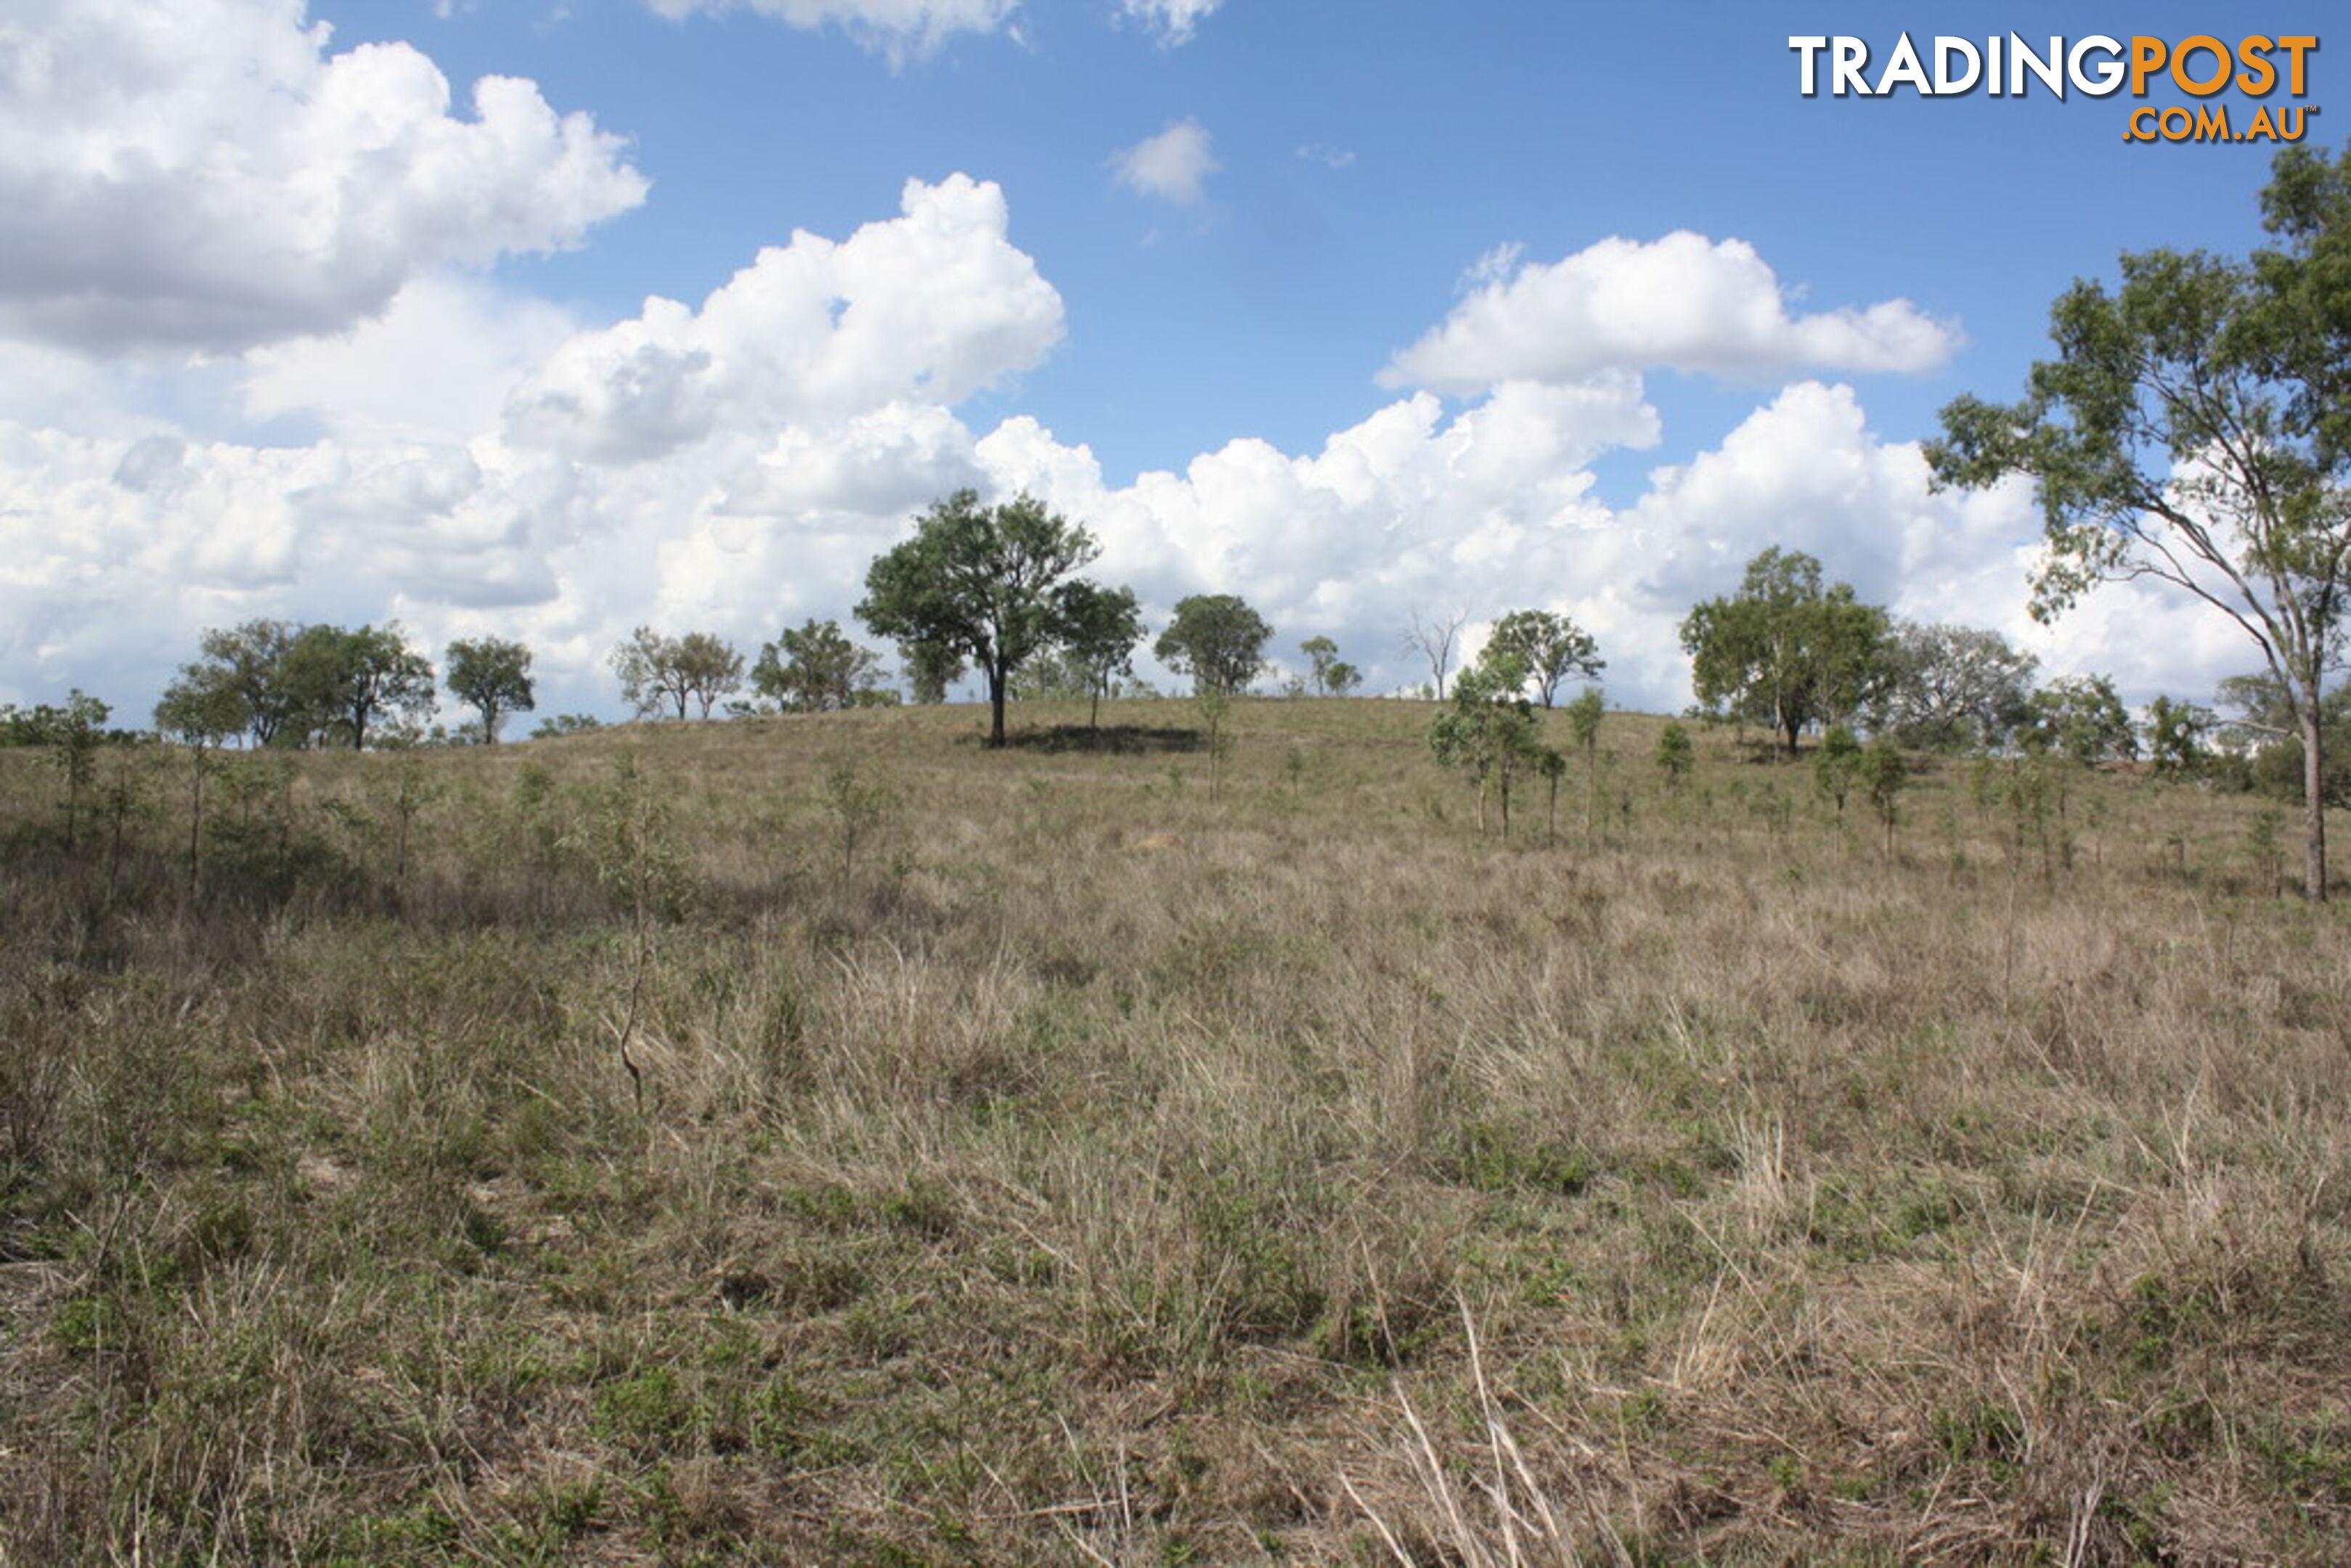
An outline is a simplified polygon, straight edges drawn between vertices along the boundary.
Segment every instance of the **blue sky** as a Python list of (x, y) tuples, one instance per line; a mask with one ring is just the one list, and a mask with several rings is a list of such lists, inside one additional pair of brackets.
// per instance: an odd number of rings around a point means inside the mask
[[(2316, 8), (1913, 5), (1295, 4), (1272, 0), (612, 0), (594, 6), (417, 0), (31, 0), (1, 24), (0, 432), (0, 700), (47, 700), (77, 685), (140, 716), (203, 629), (261, 614), (353, 623), (398, 617), (426, 646), (491, 632), (538, 650), (543, 707), (618, 714), (603, 653), (633, 625), (720, 631), (749, 649), (807, 615), (849, 617), (866, 562), (946, 488), (1031, 489), (1102, 538), (1102, 575), (1134, 583), (1159, 617), (1186, 592), (1242, 592), (1277, 626), (1277, 653), (1328, 633), (1386, 690), (1424, 677), (1395, 644), (1414, 611), (1491, 618), (1530, 604), (1567, 611), (1600, 633), (1614, 701), (1661, 709), (1688, 701), (1674, 622), (1767, 544), (1796, 545), (1904, 615), (1996, 626), (2040, 653), (2048, 674), (2112, 671), (2131, 696), (2203, 695), (2253, 654), (2187, 604), (2116, 589), (2053, 630), (2025, 622), (2022, 581), (2038, 524), (2027, 495), (1930, 496), (1915, 447), (1957, 393), (2016, 394), (2056, 293), (2136, 247), (2253, 246), (2271, 148), (2126, 143), (2128, 111), (2183, 98), (1802, 98), (1792, 33), (1860, 35), (1881, 61), (1897, 36), (2321, 34)], [(2323, 41), (2299, 100), (2332, 110)]]

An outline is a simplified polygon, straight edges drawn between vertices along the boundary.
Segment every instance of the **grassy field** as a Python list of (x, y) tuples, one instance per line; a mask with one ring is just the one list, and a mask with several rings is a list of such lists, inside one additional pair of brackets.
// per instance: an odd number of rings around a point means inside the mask
[(2276, 897), (2278, 817), (2254, 801), (2126, 775), (1924, 763), (1894, 831), (1714, 731), (1678, 792), (1650, 761), (1661, 722), (1614, 714), (1549, 803), (1522, 798), (1510, 841), (1478, 834), (1474, 792), (1428, 759), (1426, 705), (1363, 700), (1238, 704), (1219, 765), (1179, 702), (1106, 706), (1107, 748), (1082, 745), (1082, 706), (1016, 708), (1022, 745), (987, 753), (969, 708), (648, 727), (491, 749), (355, 757), (110, 752), (68, 821), (62, 775), (33, 752), (0, 756), (0, 1560), (15, 1563), (2082, 1563), (2351, 1560), (2351, 956), (2343, 912)]

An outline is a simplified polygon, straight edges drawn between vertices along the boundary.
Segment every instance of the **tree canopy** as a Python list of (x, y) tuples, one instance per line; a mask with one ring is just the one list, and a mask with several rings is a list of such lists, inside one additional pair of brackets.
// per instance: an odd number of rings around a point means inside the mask
[(706, 720), (719, 700), (742, 686), (743, 655), (730, 643), (710, 632), (691, 632), (670, 638), (641, 625), (614, 650), (610, 663), (621, 681), (623, 696), (641, 717), (655, 715), (671, 706), (681, 720), (698, 704), (700, 716)]
[(1005, 703), (1009, 674), (1030, 658), (1079, 634), (1080, 598), (1093, 586), (1071, 576), (1100, 554), (1092, 536), (1025, 495), (990, 507), (981, 504), (976, 492), (966, 488), (935, 504), (916, 521), (916, 534), (875, 559), (867, 570), (866, 597), (854, 612), (876, 635), (894, 638), (971, 660), (987, 678), (991, 708), (990, 745), (1005, 743)]
[(942, 643), (908, 640), (898, 644), (898, 653), (911, 700), (919, 705), (944, 704), (949, 687), (963, 678), (967, 670), (966, 655)]
[(183, 666), (158, 706), (157, 723), (166, 732), (222, 741), (242, 733), (261, 747), (277, 743), (280, 731), (295, 726), (287, 743), (298, 743), (308, 737), (298, 724), (300, 701), (289, 676), (288, 657), (301, 626), (281, 620), (256, 619), (231, 628), (206, 629), (199, 639), (199, 659)]
[(2017, 735), (2027, 751), (2064, 756), (2086, 766), (2105, 759), (2130, 759), (2139, 755), (2136, 730), (2110, 677), (2101, 674), (2061, 678), (2032, 695)]
[(2230, 619), (2258, 648), (2283, 694), (2304, 751), (2305, 890), (2314, 899), (2326, 896), (2322, 713), (2328, 678), (2342, 662), (2344, 595), (2351, 586), (2351, 499), (2345, 492), (2351, 434), (2351, 150), (2331, 162), (2304, 148), (2281, 153), (2262, 198), (2266, 227), (2284, 243), (2241, 260), (2164, 249), (2124, 254), (2117, 285), (2078, 279), (2051, 308), (2056, 357), (2032, 365), (2022, 401), (2005, 405), (1963, 396), (1943, 409), (1944, 435), (1926, 451), (1938, 483), (1980, 487), (2017, 475), (2033, 482), (2043, 508), (2046, 549), (2032, 586), (2036, 618), (2057, 616), (2099, 583), (2148, 580), (2199, 600)]
[(2002, 747), (2026, 717), (2037, 658), (2016, 649), (1996, 632), (1961, 625), (1896, 622), (1886, 650), (1886, 676), (1871, 708), (1872, 727), (1893, 735), (1901, 744), (1926, 750), (1958, 751)]
[(1188, 596), (1176, 604), (1173, 621), (1155, 643), (1154, 654), (1176, 674), (1190, 676), (1198, 693), (1230, 695), (1244, 691), (1264, 668), (1264, 647), (1273, 630), (1244, 600), (1231, 594)]
[(531, 711), (535, 706), (535, 689), (530, 673), (533, 657), (531, 651), (519, 642), (493, 637), (455, 641), (445, 649), (445, 684), (453, 695), (480, 713), (483, 744), (495, 744), (504, 718), (510, 714)]
[(1539, 610), (1521, 610), (1505, 615), (1496, 622), (1487, 644), (1491, 649), (1519, 656), (1526, 665), (1528, 679), (1543, 708), (1553, 708), (1561, 684), (1572, 674), (1586, 678), (1597, 675), (1606, 665), (1597, 655), (1596, 640), (1562, 613)]
[(1138, 602), (1130, 588), (1106, 589), (1082, 580), (1069, 584), (1062, 605), (1069, 622), (1059, 653), (1066, 666), (1082, 684), (1090, 703), (1090, 724), (1098, 723), (1099, 702), (1118, 677), (1132, 674), (1134, 651), (1144, 632)]
[(435, 706), (436, 678), (430, 662), (406, 645), (404, 631), (395, 622), (350, 630), (329, 626), (307, 627), (296, 640), (289, 659), (300, 704), (320, 729), (343, 731), (353, 749), (364, 749), (370, 727), (383, 718), (423, 719)]
[(1433, 723), (1427, 739), (1439, 765), (1466, 771), (1479, 790), (1479, 830), (1484, 831), (1489, 792), (1499, 794), (1502, 834), (1509, 835), (1510, 800), (1516, 782), (1526, 771), (1555, 768), (1555, 759), (1542, 745), (1531, 703), (1522, 694), (1529, 676), (1523, 658), (1517, 653), (1489, 647), (1476, 664), (1462, 672), (1453, 685), (1449, 701)]
[(354, 629), (256, 619), (233, 628), (206, 630), (200, 639), (201, 658), (183, 667), (156, 706), (158, 729), (208, 745), (244, 733), (258, 747), (304, 747), (338, 740), (364, 749), (371, 727), (383, 718), (421, 718), (434, 706), (435, 677), (429, 661), (409, 648), (398, 622)]
[(882, 655), (851, 641), (835, 621), (810, 619), (799, 629), (787, 628), (776, 641), (764, 644), (750, 674), (753, 689), (789, 712), (820, 712), (842, 710), (871, 703), (883, 682)]
[(1361, 672), (1353, 664), (1339, 658), (1339, 647), (1331, 637), (1320, 635), (1304, 640), (1299, 646), (1310, 660), (1310, 677), (1316, 695), (1345, 695), (1362, 683)]
[(1773, 547), (1749, 562), (1739, 592), (1697, 605), (1681, 624), (1682, 644), (1693, 660), (1693, 685), (1701, 705), (1715, 713), (1771, 727), (1792, 756), (1804, 728), (1849, 717), (1871, 696), (1883, 678), (1888, 623), (1885, 610), (1860, 602), (1848, 584), (1823, 587), (1821, 563), (1809, 554)]

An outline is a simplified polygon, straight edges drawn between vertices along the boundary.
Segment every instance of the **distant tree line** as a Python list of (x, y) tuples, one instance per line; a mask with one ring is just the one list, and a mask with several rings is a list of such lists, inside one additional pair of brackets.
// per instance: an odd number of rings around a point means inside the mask
[[(2139, 735), (2106, 676), (2071, 677), (2034, 688), (2035, 660), (1991, 630), (1898, 621), (1824, 575), (1814, 557), (1774, 547), (1749, 562), (1738, 591), (1695, 606), (1680, 625), (1702, 717), (1766, 727), (1792, 756), (1807, 736), (1843, 727), (1917, 750), (2048, 751), (2091, 761), (2138, 756)], [(914, 538), (873, 560), (859, 617), (896, 646), (913, 701), (935, 702), (975, 667), (989, 681), (992, 740), (1000, 737), (1003, 701), (1155, 695), (1133, 668), (1146, 632), (1135, 593), (1074, 575), (1098, 553), (1090, 534), (1026, 497), (988, 507), (963, 490), (918, 518)], [(492, 744), (509, 717), (535, 708), (531, 650), (492, 636), (450, 643), (440, 676), (396, 622), (354, 628), (260, 619), (206, 632), (154, 710), (160, 734), (202, 743), (304, 748), (437, 740)], [(623, 696), (640, 717), (811, 714), (900, 703), (882, 653), (852, 640), (836, 621), (811, 618), (763, 644), (753, 660), (718, 634), (635, 629), (610, 655)], [(2247, 676), (2225, 684), (2221, 696), (2241, 716), (2220, 721), (2208, 709), (2159, 698), (2148, 716), (2148, 750), (2166, 773), (2209, 773), (2234, 755), (2233, 781), (2267, 786), (2284, 777), (2295, 743), (2271, 681)], [(1524, 608), (1497, 617), (1472, 673), (1474, 699), (1554, 708), (1570, 681), (1594, 682), (1606, 667), (1594, 637), (1559, 612)], [(1267, 673), (1273, 628), (1240, 596), (1216, 593), (1182, 599), (1151, 652), (1201, 696), (1239, 695)], [(1286, 686), (1292, 695), (1348, 695), (1363, 678), (1327, 635), (1301, 642), (1303, 668)], [(73, 727), (71, 708), (0, 709), (0, 744), (39, 744)], [(1465, 616), (1417, 618), (1405, 641), (1432, 658), (1432, 691), (1449, 676), (1451, 651)], [(451, 736), (423, 728), (442, 688), (475, 714)], [(541, 722), (538, 737), (597, 727), (590, 716), (562, 714)], [(1511, 758), (1493, 752), (1479, 777), (1507, 785)], [(1485, 743), (1455, 738), (1446, 748), (1475, 756)], [(2332, 785), (2351, 799), (2351, 777)]]
[[(1774, 547), (1750, 559), (1735, 591), (1695, 605), (1679, 625), (1701, 718), (1763, 727), (1792, 757), (1809, 736), (1839, 737), (1823, 779), (1840, 781), (1857, 734), (1915, 751), (2048, 753), (2088, 763), (2141, 756), (2141, 735), (2106, 675), (2071, 676), (2035, 687), (2036, 661), (1989, 629), (1901, 621), (1826, 576), (1813, 556)], [(913, 701), (935, 702), (975, 668), (988, 683), (992, 741), (1001, 742), (1005, 701), (1157, 695), (1134, 677), (1134, 658), (1147, 632), (1134, 591), (1076, 575), (1099, 554), (1092, 535), (1026, 497), (991, 507), (966, 489), (918, 517), (913, 537), (872, 561), (859, 619), (895, 646)], [(520, 643), (489, 636), (450, 643), (437, 674), (396, 622), (349, 628), (262, 619), (205, 632), (154, 710), (157, 732), (191, 742), (299, 748), (442, 742), (493, 744), (510, 716), (535, 708), (531, 651)], [(825, 713), (901, 702), (881, 653), (853, 642), (836, 621), (810, 619), (746, 655), (721, 635), (636, 628), (610, 655), (623, 697), (642, 718)], [(1524, 608), (1496, 618), (1479, 657), (1453, 685), (1430, 742), (1443, 762), (1466, 768), (1508, 820), (1512, 792), (1529, 772), (1556, 781), (1563, 763), (1539, 745), (1535, 711), (1557, 707), (1570, 681), (1588, 683), (1575, 711), (1598, 708), (1604, 661), (1594, 636), (1558, 612)], [(2161, 697), (2148, 710), (2144, 748), (2158, 772), (2285, 791), (2301, 766), (2294, 721), (2273, 677), (2244, 676), (2224, 683), (2220, 699), (2236, 716)], [(1204, 593), (1181, 600), (1150, 650), (1204, 700), (1239, 695), (1267, 674), (1273, 628), (1239, 595)], [(65, 707), (0, 708), (0, 745), (66, 745), (104, 727), (106, 706), (78, 692)], [(1363, 679), (1327, 635), (1302, 641), (1303, 670), (1286, 685), (1292, 695), (1347, 695)], [(1444, 689), (1465, 613), (1416, 617), (1404, 641), (1431, 661), (1431, 691)], [(455, 735), (423, 728), (442, 688), (475, 716)], [(1687, 773), (1687, 733), (1676, 730), (1658, 758), (1671, 781)], [(535, 737), (598, 727), (588, 715), (547, 718)], [(2351, 803), (2351, 769), (2333, 764), (2325, 777), (2329, 798)], [(2329, 731), (2351, 723), (2351, 704), (2337, 697), (2327, 707)], [(1596, 711), (1575, 726), (1586, 755)]]

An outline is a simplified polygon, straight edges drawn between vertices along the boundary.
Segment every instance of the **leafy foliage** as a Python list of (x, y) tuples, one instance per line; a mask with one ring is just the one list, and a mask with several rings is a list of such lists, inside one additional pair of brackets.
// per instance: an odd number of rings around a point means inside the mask
[(2148, 754), (2158, 775), (2177, 778), (2199, 773), (2210, 759), (2207, 743), (2218, 721), (2210, 709), (2197, 705), (2177, 702), (2159, 695), (2149, 706), (2147, 721)]
[(652, 716), (672, 706), (679, 719), (687, 717), (691, 707), (698, 703), (700, 716), (706, 720), (720, 699), (741, 687), (744, 658), (732, 644), (710, 632), (690, 632), (672, 639), (641, 625), (613, 651), (610, 664), (620, 679), (623, 695), (640, 717)]
[(851, 642), (835, 621), (809, 619), (799, 629), (786, 629), (776, 641), (764, 644), (751, 672), (751, 687), (789, 712), (807, 713), (844, 710), (872, 703), (866, 694), (877, 691), (884, 682), (882, 658), (876, 652)]
[(1910, 779), (1909, 765), (1889, 735), (1878, 734), (1860, 758), (1859, 777), (1885, 831), (1886, 851), (1892, 853), (1895, 829), (1899, 820), (1899, 800)]
[(1489, 793), (1499, 796), (1501, 833), (1508, 837), (1511, 794), (1519, 777), (1530, 770), (1543, 772), (1545, 755), (1531, 703), (1521, 693), (1528, 678), (1524, 663), (1515, 654), (1490, 652), (1455, 680), (1450, 704), (1431, 727), (1428, 742), (1439, 765), (1466, 771), (1479, 789), (1479, 830), (1484, 831)]
[(1353, 664), (1340, 659), (1336, 642), (1326, 636), (1317, 636), (1304, 640), (1299, 646), (1310, 660), (1310, 677), (1315, 695), (1345, 695), (1358, 687), (1362, 679), (1361, 672)]
[(1571, 733), (1578, 747), (1589, 756), (1596, 749), (1599, 728), (1605, 714), (1604, 693), (1599, 686), (1588, 686), (1565, 710), (1571, 727)]
[(1667, 724), (1659, 735), (1655, 759), (1670, 789), (1678, 790), (1687, 782), (1696, 764), (1695, 747), (1687, 728), (1679, 722)]
[(1098, 717), (1100, 699), (1111, 692), (1116, 680), (1133, 674), (1133, 653), (1144, 631), (1136, 597), (1129, 588), (1106, 589), (1081, 579), (1068, 585), (1062, 601), (1069, 629), (1057, 654), (1068, 672), (1092, 705), (1090, 722)]
[(308, 747), (334, 741), (364, 749), (371, 728), (381, 720), (422, 720), (434, 706), (435, 676), (429, 662), (408, 647), (398, 622), (352, 629), (257, 619), (231, 629), (208, 630), (200, 640), (201, 659), (185, 666), (167, 688), (155, 712), (158, 729), (210, 745), (244, 733), (260, 747)]
[(940, 650), (935, 658), (969, 658), (981, 669), (988, 683), (991, 709), (990, 745), (1005, 744), (1004, 707), (1010, 674), (1034, 656), (1081, 633), (1079, 581), (1071, 576), (1100, 554), (1092, 536), (1027, 496), (993, 507), (983, 507), (973, 490), (964, 489), (937, 503), (917, 521), (915, 535), (873, 560), (867, 572), (867, 595), (854, 612), (876, 634)]
[[(2233, 712), (2224, 729), (2241, 748), (2250, 743), (2249, 784), (2267, 795), (2283, 799), (2301, 799), (2306, 778), (2301, 735), (2274, 676), (2263, 672), (2223, 679), (2218, 693), (2220, 706)], [(2326, 692), (2321, 702), (2322, 754), (2321, 797), (2329, 808), (2351, 807), (2351, 685), (2338, 685)]]
[(968, 666), (964, 656), (942, 643), (915, 641), (901, 643), (897, 649), (912, 701), (919, 705), (937, 705), (945, 702), (948, 689), (965, 676)]
[(1840, 724), (1829, 727), (1813, 756), (1814, 788), (1821, 795), (1833, 800), (1839, 814), (1845, 810), (1849, 798), (1863, 772), (1863, 747), (1849, 727)]
[(370, 727), (380, 719), (421, 721), (435, 705), (435, 675), (430, 662), (407, 647), (402, 628), (395, 622), (383, 627), (365, 626), (350, 631), (330, 626), (308, 626), (297, 637), (288, 659), (298, 705), (317, 732), (340, 733), (354, 749), (365, 749)]
[(1592, 678), (1605, 667), (1605, 661), (1598, 658), (1596, 640), (1564, 615), (1549, 611), (1523, 610), (1506, 614), (1494, 625), (1488, 648), (1519, 656), (1526, 664), (1529, 678), (1543, 708), (1553, 708), (1559, 685), (1571, 674)]
[(1901, 744), (1925, 750), (1955, 752), (2001, 747), (2026, 718), (2037, 658), (2015, 648), (1996, 632), (1967, 626), (1902, 622), (1895, 624), (1886, 651), (1886, 676), (1870, 711), (1873, 728), (1893, 734)]
[(2020, 737), (2027, 750), (2059, 755), (2085, 765), (2102, 760), (2132, 758), (2139, 755), (2136, 730), (2109, 675), (2064, 677), (2032, 695)]
[(1849, 584), (1823, 587), (1821, 562), (1809, 555), (1773, 547), (1750, 561), (1738, 593), (1700, 603), (1681, 623), (1682, 644), (1693, 659), (1693, 685), (1701, 705), (1713, 713), (1771, 727), (1793, 756), (1802, 732), (1815, 724), (1837, 722), (1859, 711), (1885, 680), (1887, 619), (1883, 609), (1859, 602)]
[(1943, 410), (1944, 438), (1927, 449), (1938, 482), (1980, 487), (2014, 475), (2033, 480), (2043, 509), (2047, 549), (2033, 584), (2033, 613), (2053, 618), (2099, 583), (2150, 579), (2226, 614), (2260, 650), (2304, 744), (2305, 768), (2305, 892), (2325, 897), (2322, 706), (2328, 677), (2342, 661), (2346, 591), (2351, 589), (2351, 416), (2345, 401), (2351, 312), (2343, 281), (2351, 265), (2351, 150), (2332, 162), (2296, 148), (2278, 158), (2262, 199), (2267, 227), (2286, 243), (2241, 260), (2162, 249), (2123, 255), (2118, 286), (2079, 280), (2052, 306), (2051, 328), (2058, 356), (2032, 366), (2023, 400), (2007, 406), (1963, 396)]
[(1188, 596), (1177, 603), (1173, 622), (1154, 644), (1154, 654), (1177, 674), (1191, 676), (1197, 693), (1232, 695), (1245, 691), (1264, 667), (1263, 649), (1272, 634), (1271, 628), (1246, 601), (1232, 594)]
[(290, 651), (301, 628), (285, 621), (256, 619), (233, 628), (206, 630), (199, 639), (200, 659), (185, 666), (167, 689), (157, 709), (157, 726), (167, 733), (203, 736), (218, 742), (239, 733), (249, 735), (255, 745), (267, 747), (289, 727), (299, 737), (298, 700), (288, 671)]
[(83, 736), (109, 741), (127, 741), (134, 737), (130, 732), (105, 729), (112, 710), (104, 701), (74, 689), (64, 705), (37, 704), (26, 708), (15, 704), (0, 704), (0, 747), (47, 747), (80, 745)]
[(531, 711), (535, 706), (535, 691), (531, 676), (532, 653), (526, 645), (511, 640), (487, 637), (453, 642), (445, 652), (445, 685), (454, 695), (480, 713), (483, 743), (494, 745), (504, 718), (509, 714)]
[(136, 737), (127, 733), (105, 728), (111, 711), (104, 701), (74, 689), (63, 706), (42, 704), (26, 710), (13, 704), (0, 706), (0, 746), (44, 747), (67, 784), (64, 840), (68, 850), (76, 844), (81, 801), (95, 785), (99, 747), (109, 743), (128, 743)]

